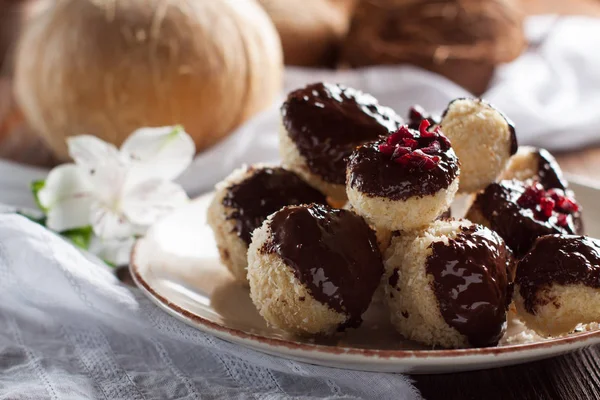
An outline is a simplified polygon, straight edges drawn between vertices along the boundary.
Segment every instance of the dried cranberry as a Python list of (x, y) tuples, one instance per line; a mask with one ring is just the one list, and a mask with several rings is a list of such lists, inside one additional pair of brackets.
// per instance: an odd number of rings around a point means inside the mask
[(557, 217), (557, 225), (558, 225), (562, 227), (566, 227), (568, 224), (567, 214), (558, 214)]
[(420, 136), (425, 138), (432, 137), (437, 137), (437, 133), (428, 131), (428, 127), (429, 128), (431, 124), (428, 120), (424, 119), (425, 120), (422, 120), (419, 126), (419, 130)]
[(522, 207), (533, 210), (536, 219), (544, 221), (548, 221), (552, 216), (556, 214), (556, 225), (563, 227), (568, 226), (568, 215), (573, 213), (579, 211), (579, 206), (560, 189), (550, 189), (546, 191), (539, 182), (535, 182), (526, 188), (522, 195), (517, 199), (517, 203)]
[(555, 201), (559, 201), (560, 199), (564, 197), (564, 192), (560, 189), (549, 189), (546, 193)]
[(433, 141), (429, 146), (421, 149), (423, 152), (428, 154), (437, 153), (441, 150), (441, 146), (439, 142), (437, 141)]
[(573, 200), (568, 198), (569, 197), (561, 197), (557, 202), (557, 208), (562, 211), (567, 213), (571, 213), (579, 211), (579, 207)]
[(541, 211), (546, 220), (550, 218), (551, 217), (554, 210), (555, 205), (555, 201), (550, 198), (546, 197), (540, 199), (540, 205)]
[(403, 138), (414, 139), (413, 135), (412, 134), (408, 129), (406, 126), (401, 126), (397, 131), (388, 136), (387, 141), (386, 139), (387, 144), (394, 145), (398, 144)]
[(409, 110), (409, 120), (412, 121), (419, 121), (423, 119), (424, 119), (425, 111), (422, 107), (418, 105), (413, 105)]
[(529, 208), (534, 207), (539, 204), (542, 197), (544, 193), (543, 188), (540, 184), (536, 182), (532, 185), (526, 188), (525, 192), (521, 195), (517, 201), (518, 204), (524, 207)]
[[(420, 124), (418, 134), (414, 131), (405, 126), (400, 127), (397, 131), (389, 135), (385, 142), (378, 146), (380, 152), (391, 157), (397, 164), (404, 165), (430, 170), (436, 167), (440, 163), (441, 159), (439, 155), (443, 148), (441, 142), (445, 143), (443, 135), (439, 131), (438, 127), (431, 132), (427, 131), (431, 124), (428, 120), (422, 120)], [(419, 140), (424, 137), (431, 137), (435, 140)]]
[(412, 149), (414, 149), (418, 148), (418, 143), (415, 139), (407, 138), (402, 138), (399, 143), (401, 143), (404, 147), (408, 147)]
[(408, 153), (394, 159), (395, 162), (401, 165), (409, 165), (409, 164), (411, 161), (411, 153)]
[(396, 147), (392, 155), (393, 158), (396, 158), (409, 153), (413, 150), (412, 149), (408, 147), (403, 147), (400, 146)]
[(435, 156), (430, 158), (429, 157), (424, 160), (426, 160), (424, 166), (425, 169), (428, 170), (434, 169), (439, 163), (441, 157)]
[(391, 155), (394, 153), (395, 149), (396, 148), (392, 145), (385, 143), (383, 143), (378, 146), (380, 152), (387, 155)]

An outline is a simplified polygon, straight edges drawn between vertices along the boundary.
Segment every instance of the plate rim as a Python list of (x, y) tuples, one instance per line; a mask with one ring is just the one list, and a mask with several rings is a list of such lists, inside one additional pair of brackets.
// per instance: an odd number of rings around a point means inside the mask
[[(170, 301), (159, 293), (144, 279), (139, 270), (137, 253), (146, 239), (142, 238), (136, 241), (131, 252), (129, 270), (135, 284), (157, 304), (174, 316), (186, 322), (194, 322), (193, 327), (218, 336), (225, 340), (235, 337), (255, 345), (259, 344), (268, 348), (285, 348), (291, 351), (299, 351), (326, 354), (330, 356), (343, 355), (357, 356), (366, 359), (394, 359), (398, 360), (409, 359), (441, 359), (496, 356), (514, 354), (526, 351), (533, 351), (558, 347), (566, 347), (573, 344), (591, 345), (590, 341), (600, 342), (600, 329), (568, 335), (539, 342), (480, 348), (423, 350), (414, 350), (400, 349), (396, 350), (374, 349), (340, 346), (331, 346), (319, 344), (300, 342), (278, 338), (271, 338), (237, 329), (224, 326), (194, 313)], [(264, 351), (259, 348), (253, 347), (260, 351)]]

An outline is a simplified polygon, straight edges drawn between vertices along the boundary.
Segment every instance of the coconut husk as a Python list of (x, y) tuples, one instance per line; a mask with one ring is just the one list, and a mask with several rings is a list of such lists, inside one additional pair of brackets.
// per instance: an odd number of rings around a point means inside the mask
[(477, 94), (485, 89), (496, 65), (513, 60), (527, 47), (523, 29), (523, 14), (516, 0), (362, 0), (356, 7), (343, 51), (343, 60), (352, 67), (385, 64), (414, 64), (444, 75)]
[(351, 15), (355, 0), (258, 0), (274, 22), (281, 39), (284, 55), (284, 61), (286, 65), (326, 67), (333, 67), (337, 64), (342, 43), (347, 33)]

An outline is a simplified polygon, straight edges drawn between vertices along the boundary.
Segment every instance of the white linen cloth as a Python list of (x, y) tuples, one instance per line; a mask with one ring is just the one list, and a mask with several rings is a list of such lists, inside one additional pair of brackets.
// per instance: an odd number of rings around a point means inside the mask
[(61, 238), (23, 217), (11, 214), (0, 214), (0, 399), (22, 400), (143, 399), (351, 399), (416, 399), (420, 396), (403, 375), (366, 373), (314, 366), (262, 354), (218, 339), (188, 326), (171, 317), (156, 307), (138, 291), (125, 287), (106, 266), (84, 255)]
[[(265, 355), (225, 342), (186, 326), (156, 308), (138, 292), (121, 285), (106, 267), (79, 252), (55, 235), (19, 216), (0, 214), (0, 399), (83, 399), (260, 398), (411, 399), (419, 396), (402, 375), (362, 373), (317, 367)], [(587, 18), (534, 17), (527, 21), (527, 33), (533, 46), (515, 62), (498, 68), (490, 89), (483, 97), (494, 103), (515, 121), (520, 143), (540, 145), (552, 149), (568, 149), (599, 140), (600, 97), (596, 94), (600, 81), (600, 22)], [(286, 72), (286, 91), (314, 81), (324, 80), (345, 83), (370, 93), (403, 114), (414, 102), (439, 113), (452, 98), (469, 95), (465, 90), (442, 77), (413, 67), (402, 66), (339, 72), (290, 69)], [(278, 103), (250, 121), (222, 143), (198, 156), (193, 166), (179, 179), (192, 196), (210, 190), (214, 184), (242, 163), (277, 160)], [(35, 206), (29, 190), (30, 181), (45, 177), (47, 171), (0, 161), (0, 202), (12, 206), (30, 208)]]

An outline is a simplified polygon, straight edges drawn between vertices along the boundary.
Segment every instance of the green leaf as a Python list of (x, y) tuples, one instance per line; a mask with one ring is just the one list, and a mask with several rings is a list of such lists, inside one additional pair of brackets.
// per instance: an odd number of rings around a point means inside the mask
[(16, 214), (20, 215), (27, 218), (33, 222), (34, 222), (43, 226), (45, 226), (47, 217), (43, 216), (35, 216), (27, 213), (23, 211), (16, 211)]
[(89, 247), (91, 239), (93, 235), (93, 231), (91, 226), (87, 226), (82, 228), (77, 228), (61, 232), (61, 235), (65, 237), (71, 241), (74, 245), (86, 251)]
[(44, 180), (37, 180), (32, 182), (30, 186), (36, 203), (40, 210), (42, 210), (46, 214), (48, 210), (42, 205), (39, 199), (39, 192), (45, 187), (46, 181)]
[(177, 138), (177, 137), (180, 133), (184, 131), (183, 126), (181, 125), (175, 125), (172, 130), (166, 137), (163, 141), (159, 148), (159, 151), (165, 149), (163, 148), (167, 146), (171, 143), (170, 142)]
[(182, 125), (176, 125), (168, 136), (171, 139), (177, 136), (184, 130)]

